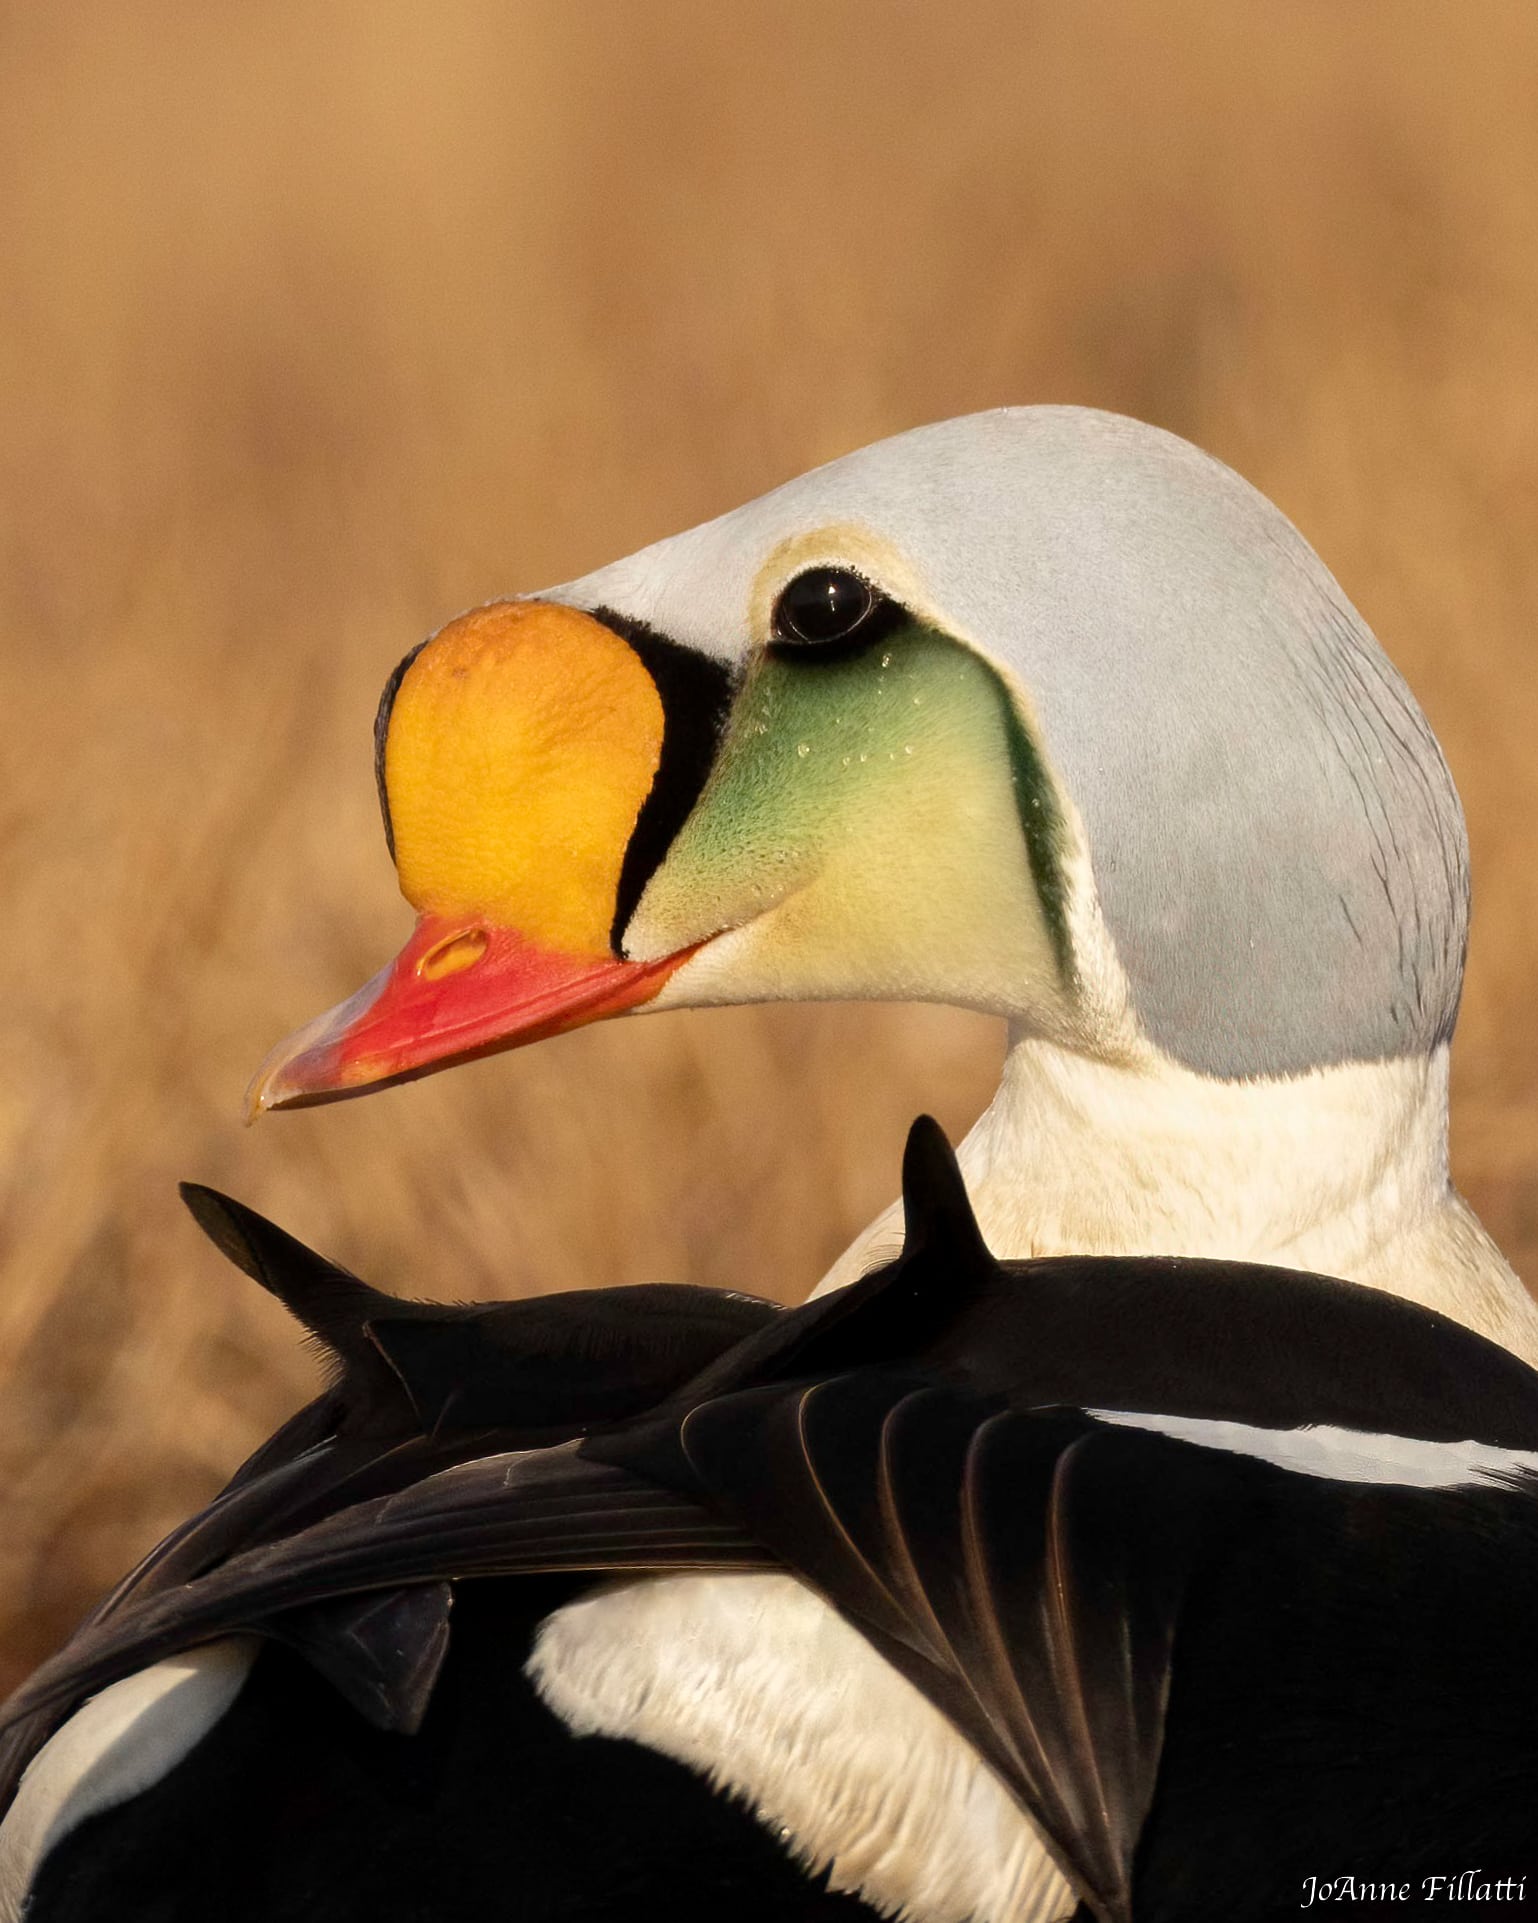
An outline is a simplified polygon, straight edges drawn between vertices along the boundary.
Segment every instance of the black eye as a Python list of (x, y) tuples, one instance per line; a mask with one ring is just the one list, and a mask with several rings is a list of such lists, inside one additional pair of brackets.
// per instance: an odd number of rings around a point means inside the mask
[(860, 632), (884, 601), (876, 589), (859, 575), (847, 569), (817, 568), (795, 577), (783, 590), (774, 609), (773, 629), (776, 642), (821, 646), (865, 639)]

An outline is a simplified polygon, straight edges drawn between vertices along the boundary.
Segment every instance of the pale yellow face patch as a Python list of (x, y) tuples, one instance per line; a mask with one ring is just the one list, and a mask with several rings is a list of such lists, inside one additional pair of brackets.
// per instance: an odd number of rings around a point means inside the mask
[(989, 665), (950, 637), (914, 622), (865, 650), (843, 657), (784, 648), (758, 655), (739, 693), (714, 768), (695, 808), (649, 883), (624, 937), (628, 954), (648, 959), (707, 942), (658, 1002), (866, 997), (947, 1001), (1035, 1021), (1044, 1030), (1067, 1023), (1072, 990), (1055, 947), (1041, 883), (1032, 871), (1022, 810), (1049, 795), (1043, 768), (1011, 757), (1009, 697)]
[(512, 926), (534, 943), (572, 954), (606, 955), (625, 849), (658, 768), (663, 734), (662, 701), (644, 665), (625, 641), (585, 612), (541, 602), (514, 602), (478, 609), (449, 624), (423, 648), (404, 676), (392, 708), (385, 749), (385, 775), (401, 890), (419, 912)]

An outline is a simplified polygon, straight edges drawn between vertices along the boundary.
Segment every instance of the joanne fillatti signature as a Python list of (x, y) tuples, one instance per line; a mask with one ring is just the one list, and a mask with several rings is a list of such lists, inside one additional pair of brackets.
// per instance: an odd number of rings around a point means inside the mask
[(1525, 1901), (1526, 1876), (1496, 1876), (1480, 1868), (1451, 1874), (1435, 1874), (1404, 1881), (1366, 1879), (1347, 1874), (1331, 1878), (1307, 1877), (1303, 1883), (1303, 1895), (1299, 1905), (1303, 1910), (1322, 1902), (1431, 1902), (1456, 1903)]

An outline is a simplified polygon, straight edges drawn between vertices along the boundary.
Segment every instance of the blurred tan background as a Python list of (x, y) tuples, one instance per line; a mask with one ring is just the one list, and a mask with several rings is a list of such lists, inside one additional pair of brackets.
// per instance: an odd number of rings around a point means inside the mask
[(0, 844), (6, 938), (0, 946), (0, 1682), (31, 1666), (116, 1573), (212, 1487), (314, 1379), (285, 1319), (203, 1245), (173, 1197), (178, 1176), (226, 1186), (387, 1287), (452, 1296), (647, 1278), (712, 1280), (795, 1298), (892, 1189), (904, 1125), (924, 1105), (958, 1131), (988, 1095), (1000, 1041), (988, 1024), (938, 1010), (776, 1009), (622, 1022), (361, 1103), (239, 1127), (240, 1087), (272, 1040), (373, 973), (407, 928), (374, 812), (368, 727), (382, 678), (409, 645), (466, 604), (567, 577), (740, 501), (820, 460), (917, 422), (1011, 400), (1076, 400), (1134, 412), (1202, 442), (1271, 492), (1312, 538), (1411, 678), (1446, 745), (1471, 815), (1478, 912), (1456, 1079), (1458, 1176), (1525, 1273), (1538, 1278), (1538, 879), (1538, 539), (1538, 8), (1529, 0), (1072, 0), (1072, 4), (610, 0), (19, 0), (0, 6)]

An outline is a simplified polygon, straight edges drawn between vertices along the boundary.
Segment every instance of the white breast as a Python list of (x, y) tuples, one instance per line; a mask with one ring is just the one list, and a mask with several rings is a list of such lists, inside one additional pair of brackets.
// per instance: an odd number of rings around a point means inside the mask
[(811, 1868), (830, 1867), (830, 1885), (923, 1923), (1043, 1923), (1072, 1914), (1076, 1899), (1034, 1827), (996, 1775), (932, 1705), (812, 1592), (790, 1576), (677, 1577), (610, 1587), (556, 1612), (541, 1629), (528, 1670), (543, 1699), (575, 1732), (633, 1739), (680, 1761), (744, 1802)]

